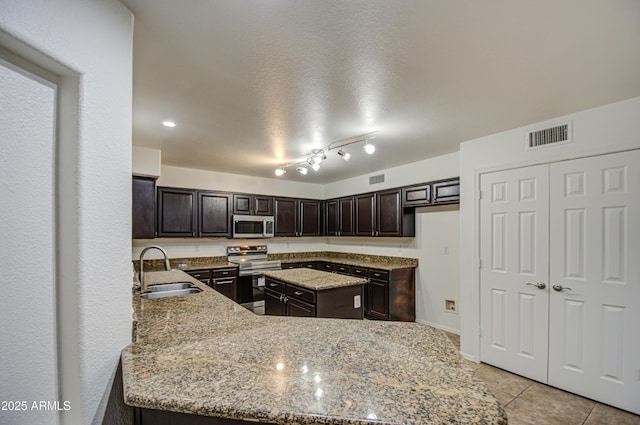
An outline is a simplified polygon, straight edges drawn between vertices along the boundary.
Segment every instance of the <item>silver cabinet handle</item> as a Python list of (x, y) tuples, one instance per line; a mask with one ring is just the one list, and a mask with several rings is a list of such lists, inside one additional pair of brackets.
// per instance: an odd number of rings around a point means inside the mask
[(284, 294), (281, 294), (279, 298), (280, 301), (283, 301), (285, 297)]
[(278, 285), (274, 283), (273, 283), (269, 283), (269, 286), (272, 287), (274, 287)]
[(304, 292), (295, 291), (294, 294), (298, 296), (302, 295), (303, 293)]
[[(536, 283), (526, 283), (526, 285), (529, 285), (537, 287), (539, 289), (544, 289), (546, 288), (546, 284), (543, 282), (540, 282)], [(554, 288), (555, 290), (555, 287)]]
[(566, 287), (561, 286), (563, 285), (556, 284), (551, 287), (557, 292), (560, 292), (566, 290), (572, 290), (572, 288)]
[(285, 296), (284, 297), (283, 302), (286, 303), (289, 301), (289, 298)]
[(224, 281), (216, 281), (215, 283), (216, 285), (229, 284), (233, 283), (233, 280), (226, 280)]

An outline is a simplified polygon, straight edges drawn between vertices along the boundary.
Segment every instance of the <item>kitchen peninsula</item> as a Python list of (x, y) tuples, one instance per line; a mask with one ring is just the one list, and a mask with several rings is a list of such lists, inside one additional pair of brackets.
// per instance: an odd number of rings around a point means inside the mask
[(485, 424), (507, 424), (506, 414), (496, 400), (458, 354), (449, 340), (438, 329), (414, 323), (262, 316), (254, 315), (183, 271), (149, 272), (145, 278), (148, 285), (187, 281), (204, 290), (199, 293), (178, 297), (144, 300), (134, 291), (135, 332), (134, 343), (124, 349), (122, 355), (125, 403), (136, 407), (136, 423), (163, 425), (171, 423), (197, 424), (266, 423), (328, 424), (409, 423), (440, 424), (472, 423)]

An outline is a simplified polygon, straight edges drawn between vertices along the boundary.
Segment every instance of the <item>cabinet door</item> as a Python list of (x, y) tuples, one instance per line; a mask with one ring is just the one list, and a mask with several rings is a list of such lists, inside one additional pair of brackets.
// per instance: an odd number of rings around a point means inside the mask
[(432, 186), (433, 203), (459, 203), (459, 179), (451, 180), (433, 183)]
[(374, 279), (370, 279), (367, 285), (367, 297), (366, 295), (367, 307), (366, 314), (373, 318), (384, 319), (384, 320), (388, 319), (388, 282)]
[(231, 197), (229, 193), (207, 192), (198, 192), (199, 237), (231, 237), (231, 210), (230, 212)]
[(303, 317), (316, 317), (316, 308), (315, 306), (293, 298), (288, 298), (286, 305), (286, 311), (288, 316)]
[(155, 235), (155, 199), (156, 193), (155, 180), (150, 178), (133, 177), (132, 182), (132, 239), (153, 239)]
[(376, 195), (376, 225), (375, 236), (402, 236), (402, 201), (400, 189), (378, 192)]
[(286, 306), (283, 300), (284, 294), (280, 292), (273, 291), (266, 289), (265, 292), (265, 315), (282, 316), (286, 315)]
[(297, 236), (298, 232), (298, 221), (297, 206), (298, 200), (293, 198), (275, 198), (274, 201), (275, 223), (275, 236)]
[(224, 278), (212, 279), (212, 286), (215, 290), (224, 295), (235, 302), (237, 302), (237, 278), (232, 277), (230, 278)]
[(157, 207), (158, 217), (158, 222), (157, 237), (195, 237), (196, 233), (196, 210), (195, 206), (196, 196), (196, 191), (185, 189), (178, 189), (162, 187), (158, 187), (157, 193), (158, 203)]
[(424, 206), (429, 205), (431, 198), (430, 194), (431, 190), (431, 184), (423, 184), (421, 185), (406, 187), (402, 189), (403, 197), (403, 205), (407, 207), (411, 207)]
[(375, 226), (375, 194), (372, 193), (355, 196), (355, 236), (374, 236)]
[(341, 198), (339, 201), (339, 227), (338, 231), (340, 236), (354, 236), (354, 196), (349, 197)]
[(298, 236), (320, 236), (322, 231), (321, 226), (321, 201), (313, 200), (299, 200), (299, 223)]
[(336, 199), (325, 201), (325, 230), (324, 234), (328, 236), (338, 236), (338, 226), (339, 214), (338, 205), (339, 201)]
[(233, 214), (250, 215), (252, 214), (252, 200), (253, 196), (249, 194), (233, 194)]
[(253, 214), (257, 215), (266, 216), (273, 216), (273, 197), (267, 196), (263, 196), (255, 195), (253, 201)]

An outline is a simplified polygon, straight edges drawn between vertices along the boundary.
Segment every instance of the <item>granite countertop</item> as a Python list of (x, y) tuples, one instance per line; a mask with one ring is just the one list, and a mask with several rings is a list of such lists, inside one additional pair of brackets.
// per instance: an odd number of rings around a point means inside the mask
[(441, 331), (425, 325), (413, 323), (265, 316), (257, 316), (183, 272), (149, 272), (146, 277), (148, 284), (189, 281), (203, 289), (201, 293), (178, 297), (143, 300), (134, 292), (134, 308), (137, 321), (136, 342), (123, 349), (122, 358), (125, 402), (132, 406), (219, 417), (285, 424), (394, 424), (407, 423), (450, 424), (507, 424), (503, 409)]
[(370, 255), (351, 253), (344, 253), (328, 251), (324, 252), (285, 253), (281, 254), (269, 254), (269, 259), (279, 260), (285, 263), (320, 261), (335, 263), (366, 268), (373, 268), (391, 271), (396, 269), (413, 268), (418, 267), (418, 260), (413, 258)]
[(362, 278), (343, 275), (305, 268), (298, 268), (296, 269), (291, 269), (272, 271), (265, 271), (264, 274), (266, 277), (270, 277), (305, 288), (317, 291), (336, 288), (365, 284), (366, 280)]

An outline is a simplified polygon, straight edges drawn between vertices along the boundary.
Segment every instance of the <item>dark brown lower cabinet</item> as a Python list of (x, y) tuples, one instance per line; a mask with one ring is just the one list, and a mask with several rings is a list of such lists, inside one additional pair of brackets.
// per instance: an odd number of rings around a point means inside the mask
[(411, 322), (415, 321), (415, 268), (395, 269), (390, 271), (375, 269), (367, 269), (352, 267), (352, 274), (360, 276), (367, 274), (368, 281), (365, 287), (365, 317), (371, 319)]
[(271, 278), (267, 278), (265, 284), (265, 315), (307, 317), (342, 318), (363, 319), (362, 301), (363, 285), (359, 285), (316, 291), (311, 290)]
[(204, 283), (227, 297), (235, 302), (238, 300), (238, 287), (237, 276), (238, 272), (237, 268), (231, 268), (192, 270), (186, 271), (188, 274)]
[(137, 425), (255, 425), (256, 422), (213, 417), (199, 416), (190, 414), (149, 409), (134, 407), (134, 424)]

